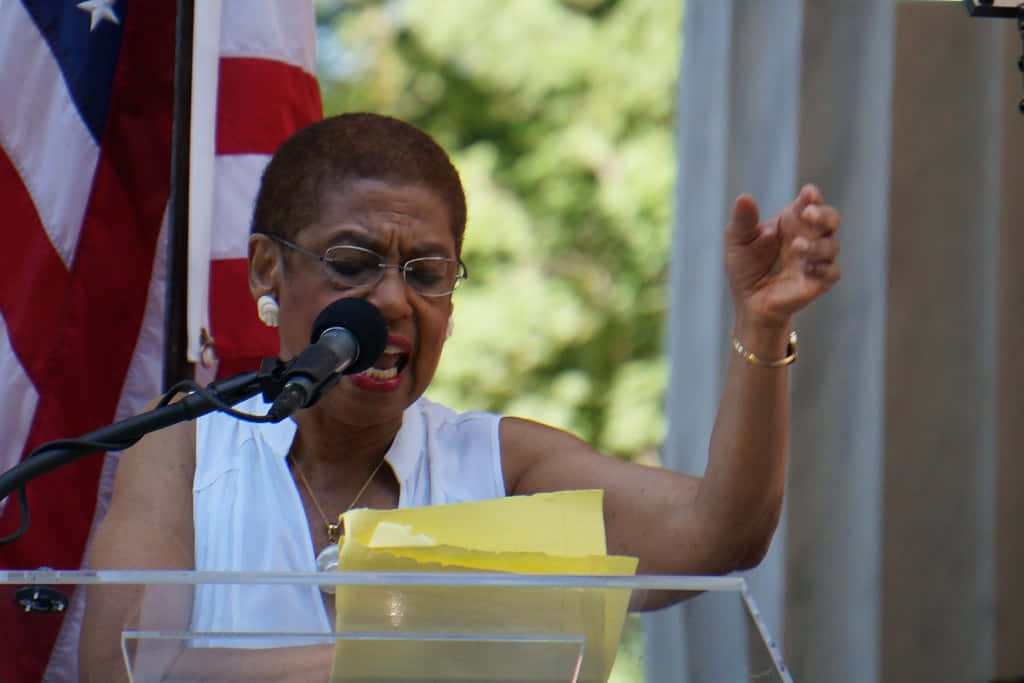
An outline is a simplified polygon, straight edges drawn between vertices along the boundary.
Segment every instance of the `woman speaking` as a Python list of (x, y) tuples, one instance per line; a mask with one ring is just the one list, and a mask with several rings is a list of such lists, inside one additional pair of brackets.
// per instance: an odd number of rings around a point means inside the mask
[[(773, 218), (762, 222), (754, 199), (740, 195), (724, 232), (727, 271), (735, 310), (732, 349), (704, 476), (696, 477), (606, 457), (568, 433), (536, 422), (482, 412), (459, 413), (424, 398), (451, 330), (453, 294), (468, 272), (460, 257), (467, 207), (459, 176), (445, 152), (425, 133), (400, 120), (372, 114), (346, 114), (314, 123), (284, 142), (264, 171), (254, 210), (249, 248), (249, 284), (261, 321), (278, 329), (281, 359), (296, 357), (307, 346), (315, 317), (340, 298), (363, 298), (379, 310), (387, 327), (385, 350), (370, 368), (344, 376), (314, 404), (273, 425), (244, 422), (216, 413), (151, 434), (121, 457), (111, 506), (91, 549), (90, 567), (312, 572), (332, 554), (343, 531), (332, 520), (353, 507), (389, 508), (449, 503), (561, 490), (603, 489), (608, 552), (638, 557), (640, 573), (715, 574), (755, 566), (766, 552), (779, 518), (783, 496), (788, 438), (787, 366), (797, 357), (793, 315), (838, 281), (838, 214), (810, 184)], [(167, 619), (200, 631), (279, 629), (330, 632), (331, 596), (310, 588), (265, 601), (237, 599), (232, 586), (203, 587)], [(83, 679), (108, 679), (120, 666), (119, 633), (137, 615), (140, 592), (127, 586), (90, 589), (80, 657)], [(235, 667), (250, 667), (261, 678), (326, 676), (331, 649), (314, 646), (253, 654)], [(268, 407), (257, 396), (237, 408), (263, 414)], [(666, 596), (648, 595), (635, 608), (659, 607)]]

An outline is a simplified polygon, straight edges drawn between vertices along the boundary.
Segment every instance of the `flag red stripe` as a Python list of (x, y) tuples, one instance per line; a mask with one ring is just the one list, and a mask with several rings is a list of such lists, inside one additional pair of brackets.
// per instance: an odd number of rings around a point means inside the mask
[(29, 377), (41, 377), (50, 356), (52, 337), (48, 332), (54, 328), (66, 291), (69, 276), (61, 259), (54, 249), (40, 220), (28, 190), (7, 156), (0, 149), (0, 188), (3, 188), (4, 220), (15, 229), (7, 231), (6, 244), (0, 250), (0, 270), (8, 281), (17, 285), (0, 287), (0, 308), (7, 322), (10, 343)]
[[(298, 129), (322, 117), (319, 87), (314, 77), (299, 67), (270, 59), (223, 57), (220, 61), (216, 149), (218, 154), (272, 154), (283, 141)], [(222, 259), (211, 262), (210, 279), (209, 318), (219, 364), (218, 376), (222, 377), (257, 367), (259, 359), (277, 354), (278, 340), (275, 331), (261, 324), (255, 314), (255, 305), (248, 290), (247, 265), (245, 259)], [(240, 234), (241, 249), (236, 253), (244, 253), (245, 234)]]
[(321, 118), (321, 104), (319, 87), (314, 77), (299, 67), (272, 60), (256, 58), (224, 57), (220, 59), (218, 98), (216, 154), (272, 154), (282, 142), (298, 128)]

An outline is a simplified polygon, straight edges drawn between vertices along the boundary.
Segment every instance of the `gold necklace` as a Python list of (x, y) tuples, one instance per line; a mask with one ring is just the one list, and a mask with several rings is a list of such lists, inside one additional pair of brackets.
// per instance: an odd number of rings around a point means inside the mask
[[(293, 471), (297, 473), (300, 481), (305, 489), (318, 512), (326, 528), (329, 543), (317, 556), (316, 561), (318, 568), (322, 571), (327, 571), (336, 568), (338, 563), (339, 546), (338, 542), (343, 534), (340, 514), (336, 524), (331, 524), (323, 509), (319, 503), (305, 475), (288, 452), (286, 459)], [(386, 452), (361, 488), (342, 514), (352, 509), (376, 476), (386, 459)], [(333, 592), (333, 586), (323, 586), (320, 588), (326, 592)]]

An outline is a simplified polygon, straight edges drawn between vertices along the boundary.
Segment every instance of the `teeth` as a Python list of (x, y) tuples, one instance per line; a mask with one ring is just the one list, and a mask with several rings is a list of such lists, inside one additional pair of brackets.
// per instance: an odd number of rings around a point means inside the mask
[(397, 376), (398, 372), (397, 366), (386, 369), (380, 369), (372, 367), (360, 373), (374, 380), (385, 380), (392, 379)]
[(397, 346), (388, 344), (382, 354), (400, 354), (405, 353), (405, 350)]

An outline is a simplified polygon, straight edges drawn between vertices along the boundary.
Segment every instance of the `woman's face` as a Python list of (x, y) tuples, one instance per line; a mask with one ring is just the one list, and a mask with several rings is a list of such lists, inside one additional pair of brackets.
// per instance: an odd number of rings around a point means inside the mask
[[(355, 375), (346, 375), (320, 402), (333, 417), (347, 423), (367, 426), (395, 419), (427, 389), (439, 361), (452, 306), (450, 295), (427, 297), (407, 286), (400, 271), (390, 268), (376, 285), (354, 289), (340, 289), (331, 279), (327, 266), (310, 257), (281, 246), (286, 265), (279, 290), (281, 353), (283, 359), (297, 355), (308, 345), (313, 320), (324, 307), (341, 297), (362, 297), (377, 306), (388, 324), (388, 347), (373, 368)], [(456, 257), (448, 207), (436, 193), (422, 186), (364, 179), (349, 182), (324, 196), (320, 221), (298, 231), (292, 241), (320, 255), (332, 246), (351, 245), (368, 248), (383, 256), (387, 264), (400, 265), (413, 258), (431, 256)]]

